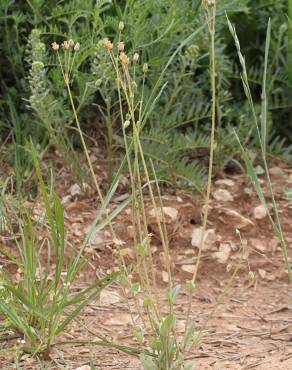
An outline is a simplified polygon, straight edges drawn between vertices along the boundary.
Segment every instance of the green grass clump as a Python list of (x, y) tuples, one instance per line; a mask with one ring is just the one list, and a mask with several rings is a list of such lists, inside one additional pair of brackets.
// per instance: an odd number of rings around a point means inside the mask
[[(64, 217), (60, 201), (54, 190), (49, 193), (44, 183), (35, 149), (31, 144), (31, 151), (44, 203), (45, 215), (42, 220), (34, 220), (28, 212), (19, 220), (21, 240), (15, 239), (18, 249), (19, 259), (12, 258), (12, 262), (18, 266), (19, 282), (5, 270), (1, 268), (1, 291), (0, 312), (8, 321), (8, 326), (22, 336), (23, 350), (35, 354), (49, 356), (51, 348), (57, 338), (78, 315), (81, 311), (97, 297), (99, 293), (117, 278), (118, 273), (113, 273), (95, 281), (77, 292), (72, 290), (80, 273), (86, 264), (83, 254), (85, 243), (76, 254), (73, 250), (68, 250), (65, 230)], [(49, 235), (40, 240), (38, 236), (42, 230), (45, 234), (46, 229)]]
[(246, 66), (245, 59), (241, 51), (239, 39), (238, 39), (235, 28), (227, 18), (228, 25), (231, 33), (234, 39), (242, 71), (241, 76), (244, 91), (250, 108), (260, 147), (261, 158), (264, 168), (264, 172), (268, 186), (268, 191), (272, 201), (272, 206), (273, 214), (271, 213), (261, 184), (247, 149), (245, 149), (235, 131), (235, 135), (241, 148), (248, 174), (250, 178), (261, 203), (265, 206), (271, 224), (276, 235), (279, 240), (285, 264), (288, 274), (289, 281), (292, 285), (292, 272), (291, 265), (289, 261), (287, 244), (284, 235), (281, 222), (279, 209), (276, 201), (270, 176), (267, 160), (267, 114), (268, 110), (267, 85), (267, 76), (269, 52), (271, 33), (271, 22), (269, 21), (267, 29), (265, 49), (264, 69), (262, 86), (263, 86), (262, 95), (261, 112), (260, 121), (256, 112), (253, 99), (250, 88)]

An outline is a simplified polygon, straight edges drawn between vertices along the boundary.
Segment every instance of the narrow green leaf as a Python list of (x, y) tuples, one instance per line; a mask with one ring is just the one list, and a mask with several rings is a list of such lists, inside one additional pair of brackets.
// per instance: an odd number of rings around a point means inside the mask
[(72, 320), (76, 318), (76, 317), (86, 305), (88, 305), (91, 301), (95, 299), (100, 292), (106, 287), (109, 285), (118, 277), (119, 273), (113, 273), (100, 280), (96, 289), (88, 298), (84, 299), (82, 303), (70, 313), (66, 319), (57, 327), (55, 334), (56, 335), (60, 334), (64, 329)]
[(141, 353), (140, 356), (140, 360), (144, 370), (157, 370), (157, 368), (155, 364), (152, 359), (148, 356), (147, 356), (143, 353)]

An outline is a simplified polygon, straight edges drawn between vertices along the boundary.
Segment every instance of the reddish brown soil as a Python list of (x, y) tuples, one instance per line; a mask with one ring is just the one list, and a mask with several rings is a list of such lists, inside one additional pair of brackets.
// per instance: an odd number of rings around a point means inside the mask
[[(209, 314), (223, 296), (223, 300), (208, 322), (201, 343), (188, 354), (187, 359), (193, 362), (196, 369), (255, 369), (288, 370), (292, 369), (292, 289), (289, 285), (279, 244), (274, 236), (267, 218), (256, 220), (253, 213), (259, 202), (246, 175), (224, 175), (235, 183), (231, 186), (214, 181), (214, 189), (226, 189), (233, 197), (232, 201), (219, 201), (212, 198), (208, 228), (215, 229), (217, 239), (203, 254), (192, 309), (191, 317), (198, 329), (203, 325)], [(59, 340), (96, 340), (94, 333), (105, 335), (120, 344), (136, 345), (131, 335), (128, 310), (118, 286), (114, 285), (100, 299), (85, 309), (77, 322), (73, 323)], [(183, 285), (192, 275), (185, 270), (191, 269), (194, 264), (197, 249), (191, 245), (191, 231), (202, 222), (201, 203), (200, 197), (169, 189), (164, 191), (163, 204), (178, 210), (178, 216), (175, 221), (167, 222), (175, 280)], [(54, 347), (50, 361), (42, 361), (28, 356), (20, 357), (19, 369), (73, 369), (93, 363), (96, 369), (141, 369), (138, 360), (112, 349), (107, 349), (96, 346), (72, 344)], [(76, 248), (81, 244), (87, 227), (94, 218), (98, 206), (93, 193), (74, 197), (64, 205), (68, 238)], [(114, 269), (118, 266), (110, 232), (106, 230), (101, 232), (92, 252), (91, 248), (87, 248), (87, 257), (90, 261), (89, 267), (80, 276), (80, 287)], [(275, 165), (272, 177), (276, 196), (279, 205), (290, 258), (292, 257), (292, 202), (285, 195), (285, 188), (292, 188), (292, 170), (283, 166)], [(237, 265), (242, 258), (239, 238), (235, 231), (241, 225), (237, 218), (229, 215), (223, 209), (234, 210), (252, 222), (240, 230), (242, 239), (248, 251), (245, 256), (238, 274), (227, 293), (223, 294), (231, 275), (229, 269)], [(131, 234), (128, 226), (132, 225), (129, 207), (114, 220), (115, 230), (118, 236), (125, 243), (125, 248), (131, 246)], [(14, 357), (16, 340), (0, 340), (0, 369), (15, 369)], [(160, 282), (159, 289), (164, 298), (166, 286), (162, 278), (161, 245), (155, 225), (149, 218), (149, 231), (153, 233), (153, 248)], [(178, 323), (178, 332), (182, 332), (186, 308), (186, 291), (184, 287), (176, 308)], [(63, 173), (58, 184), (58, 192), (63, 201), (71, 185), (69, 176)], [(229, 243), (232, 250), (225, 263), (219, 263), (216, 254), (221, 243)], [(124, 194), (128, 192), (127, 179), (120, 187), (110, 207), (112, 209), (121, 203)], [(249, 269), (255, 273), (255, 280), (251, 282), (248, 278)], [(151, 211), (150, 200), (146, 210)], [(1, 258), (0, 263), (5, 264), (5, 260)], [(100, 170), (100, 178), (105, 174)], [(264, 184), (267, 197), (268, 192)]]

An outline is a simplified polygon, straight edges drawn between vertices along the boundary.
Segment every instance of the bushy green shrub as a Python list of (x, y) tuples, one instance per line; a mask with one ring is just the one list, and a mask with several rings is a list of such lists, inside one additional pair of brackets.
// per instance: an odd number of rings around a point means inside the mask
[[(128, 55), (139, 53), (139, 62), (148, 63), (149, 67), (145, 84), (145, 101), (149, 100), (154, 107), (148, 115), (142, 143), (146, 154), (155, 163), (159, 177), (169, 181), (202, 188), (208, 156), (207, 151), (210, 128), (209, 55), (209, 41), (207, 31), (196, 32), (206, 21), (201, 9), (201, 1), (161, 0), (125, 1), (97, 0), (88, 1), (74, 0), (63, 2), (38, 0), (19, 3), (3, 0), (0, 6), (0, 26), (5, 30), (0, 37), (0, 47), (3, 52), (0, 58), (0, 133), (3, 138), (11, 131), (16, 150), (14, 156), (21, 182), (26, 175), (26, 139), (31, 135), (34, 141), (44, 147), (48, 144), (55, 146), (74, 174), (74, 148), (79, 145), (78, 137), (75, 133), (68, 96), (54, 57), (48, 50), (53, 41), (61, 42), (71, 38), (82, 46), (76, 59), (72, 87), (79, 117), (85, 131), (91, 126), (93, 130), (101, 131), (106, 139), (109, 179), (111, 179), (114, 168), (115, 150), (122, 145), (121, 134), (119, 130), (120, 110), (114, 78), (100, 43), (106, 34), (115, 45), (119, 40), (119, 22), (124, 21), (123, 38)], [(268, 71), (268, 94), (270, 98), (268, 127), (270, 150), (289, 155), (291, 150), (280, 135), (286, 135), (290, 140), (289, 125), (291, 101), (291, 82), (288, 77), (292, 62), (288, 51), (291, 23), (286, 15), (288, 9), (286, 0), (274, 2), (244, 0), (239, 3), (235, 0), (218, 1), (216, 42), (217, 72), (217, 138), (215, 154), (215, 168), (220, 171), (238, 155), (238, 147), (229, 134), (231, 128), (236, 126), (240, 135), (247, 143), (254, 140), (250, 117), (240, 86), (239, 69), (224, 16), (226, 11), (230, 18), (238, 27), (238, 35), (247, 60), (251, 89), (260, 115), (260, 97), (265, 31), (268, 18), (272, 17), (272, 34), (271, 49), (274, 56)], [(153, 86), (157, 86), (157, 100), (150, 96)], [(137, 81), (142, 83), (142, 77), (137, 70)], [(172, 61), (163, 69), (170, 57)]]

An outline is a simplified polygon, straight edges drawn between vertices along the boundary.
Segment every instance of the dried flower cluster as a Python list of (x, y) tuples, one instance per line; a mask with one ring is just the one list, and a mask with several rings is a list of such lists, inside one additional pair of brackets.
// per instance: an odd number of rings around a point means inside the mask
[[(69, 41), (65, 40), (61, 45), (64, 50), (70, 50), (68, 49), (73, 48), (74, 51), (77, 52), (80, 50), (80, 44), (77, 42), (74, 46), (74, 41), (71, 39), (67, 40)], [(56, 42), (53, 42), (51, 45), (51, 46), (54, 51), (58, 51), (60, 49), (60, 45)]]
[(104, 46), (107, 50), (111, 51), (113, 49), (113, 45), (109, 39), (108, 38), (104, 38), (103, 41)]
[(129, 64), (129, 59), (127, 55), (123, 52), (121, 52), (119, 56), (119, 58), (123, 65), (125, 65), (125, 66)]
[(216, 4), (216, 0), (202, 0), (202, 4), (204, 8), (208, 9), (208, 7), (214, 7)]
[(119, 42), (118, 45), (118, 51), (120, 52), (124, 52), (125, 46), (124, 42)]
[(55, 51), (58, 51), (60, 47), (58, 43), (54, 42), (53, 42), (51, 46), (53, 47), (51, 48)]
[[(125, 52), (125, 44), (123, 41), (119, 41), (117, 44), (117, 49), (119, 53), (119, 58), (122, 64), (126, 66), (127, 65), (129, 64), (129, 58)], [(111, 41), (107, 38), (103, 38), (102, 42), (104, 46), (108, 51), (112, 51), (114, 46), (113, 45)], [(140, 55), (136, 52), (133, 56), (133, 62), (137, 64), (140, 58)], [(145, 72), (143, 68), (144, 73), (148, 72), (147, 71)]]
[(134, 64), (135, 62), (136, 64), (139, 60), (139, 54), (137, 53), (135, 53), (133, 57)]

